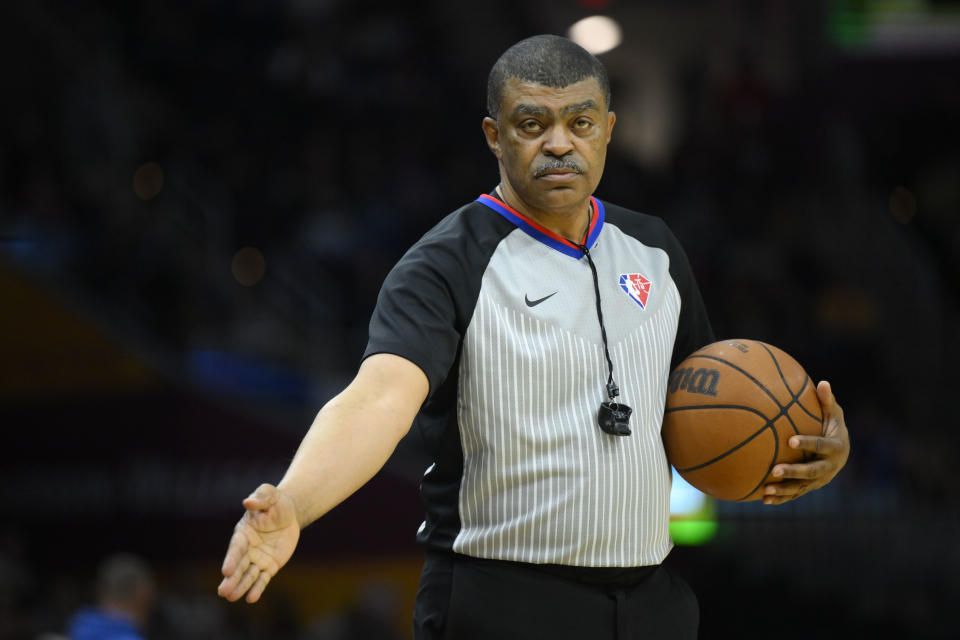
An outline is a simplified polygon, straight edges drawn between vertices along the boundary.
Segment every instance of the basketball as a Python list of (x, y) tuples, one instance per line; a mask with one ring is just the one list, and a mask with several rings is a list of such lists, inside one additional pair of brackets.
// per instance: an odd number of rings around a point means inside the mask
[(809, 457), (804, 452), (788, 447), (788, 439), (794, 435), (821, 435), (822, 414), (814, 383), (797, 361), (779, 348), (754, 340), (738, 339), (715, 342), (691, 354), (672, 371), (669, 378), (662, 435), (668, 460), (686, 481), (708, 495), (727, 501), (748, 501), (762, 499), (764, 485), (776, 481), (770, 474), (775, 464), (802, 462)]

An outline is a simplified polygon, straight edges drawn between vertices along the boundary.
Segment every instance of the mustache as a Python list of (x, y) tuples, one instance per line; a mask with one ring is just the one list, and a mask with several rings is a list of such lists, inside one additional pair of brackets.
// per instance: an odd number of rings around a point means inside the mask
[(537, 168), (534, 175), (537, 178), (541, 177), (549, 171), (554, 170), (569, 169), (579, 174), (583, 174), (583, 170), (575, 161), (568, 159), (559, 159), (549, 160)]

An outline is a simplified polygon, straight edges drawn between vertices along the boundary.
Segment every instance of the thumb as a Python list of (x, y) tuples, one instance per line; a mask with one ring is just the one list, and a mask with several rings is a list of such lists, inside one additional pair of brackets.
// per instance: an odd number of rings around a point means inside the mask
[(259, 486), (252, 494), (243, 500), (243, 506), (247, 509), (253, 511), (265, 511), (275, 504), (279, 496), (279, 493), (276, 487), (270, 484), (264, 483)]

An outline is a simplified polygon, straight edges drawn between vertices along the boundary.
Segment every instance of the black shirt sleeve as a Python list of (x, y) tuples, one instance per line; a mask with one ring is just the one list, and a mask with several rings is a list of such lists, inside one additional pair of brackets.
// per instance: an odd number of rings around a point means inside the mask
[(471, 203), (446, 217), (414, 245), (393, 268), (385, 280), (369, 325), (369, 339), (363, 358), (379, 353), (390, 353), (403, 357), (420, 367), (428, 378), (431, 398), (447, 378), (458, 357), (461, 341), (473, 312), (479, 293), (483, 273), (496, 246), (513, 227), (511, 223), (482, 205)]
[(679, 242), (669, 229), (664, 225), (668, 240), (667, 250), (670, 257), (670, 271), (681, 297), (681, 309), (671, 362), (671, 371), (684, 359), (693, 352), (713, 342), (715, 338), (704, 303), (687, 256)]
[(391, 353), (407, 359), (422, 369), (428, 379), (431, 394), (443, 383), (455, 358), (461, 337), (457, 326), (452, 287), (443, 268), (443, 248), (425, 238), (410, 249), (388, 274), (381, 289), (369, 326), (369, 339), (363, 358), (379, 353)]

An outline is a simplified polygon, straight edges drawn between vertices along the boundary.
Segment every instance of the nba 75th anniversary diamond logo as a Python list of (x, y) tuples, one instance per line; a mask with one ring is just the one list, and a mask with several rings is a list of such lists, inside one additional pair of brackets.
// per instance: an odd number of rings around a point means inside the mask
[(640, 274), (635, 273), (631, 274), (620, 274), (619, 283), (621, 287), (641, 308), (645, 308), (651, 288), (651, 282)]

